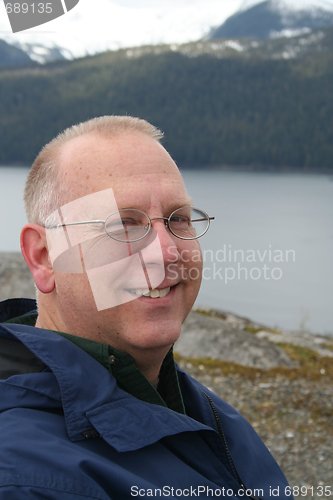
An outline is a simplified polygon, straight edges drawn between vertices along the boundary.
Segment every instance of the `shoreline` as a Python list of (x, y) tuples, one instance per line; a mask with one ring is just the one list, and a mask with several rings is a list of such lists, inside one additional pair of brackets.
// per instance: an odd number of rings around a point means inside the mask
[[(227, 172), (248, 173), (256, 173), (283, 174), (320, 175), (332, 177), (333, 175), (333, 167), (297, 166), (293, 167), (284, 165), (240, 165), (226, 165), (222, 164), (220, 165), (212, 164), (208, 166), (208, 172), (222, 172), (229, 173)], [(207, 165), (194, 165), (186, 164), (181, 167), (181, 172), (192, 171), (207, 173)], [(24, 168), (29, 169), (32, 163), (14, 162), (4, 164), (0, 164), (0, 168)]]

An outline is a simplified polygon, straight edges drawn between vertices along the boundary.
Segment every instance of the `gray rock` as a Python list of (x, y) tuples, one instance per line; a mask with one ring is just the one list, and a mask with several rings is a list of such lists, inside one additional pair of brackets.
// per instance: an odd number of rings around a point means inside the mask
[(287, 354), (269, 340), (257, 338), (256, 335), (232, 326), (227, 321), (217, 318), (212, 318), (199, 314), (195, 312), (191, 312), (183, 326), (182, 334), (175, 346), (175, 351), (181, 355), (196, 358), (206, 358), (217, 359), (252, 367), (267, 369), (281, 366), (290, 367), (294, 366)]
[(273, 333), (265, 330), (261, 330), (256, 333), (256, 336), (261, 339), (265, 339), (275, 343), (286, 343), (304, 347), (313, 351), (314, 351), (321, 356), (329, 357), (333, 357), (333, 351), (329, 347), (330, 345), (333, 349), (333, 340), (332, 336), (314, 335), (313, 333), (301, 331), (281, 331)]
[(4, 300), (10, 298), (22, 297), (29, 298), (35, 298), (35, 290), (32, 278), (29, 270), (21, 254), (19, 253), (10, 253), (0, 252), (0, 300)]

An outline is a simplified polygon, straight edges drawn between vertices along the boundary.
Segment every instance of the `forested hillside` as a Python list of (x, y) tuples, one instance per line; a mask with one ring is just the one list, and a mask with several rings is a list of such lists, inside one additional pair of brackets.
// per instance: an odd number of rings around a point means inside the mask
[[(93, 116), (108, 114), (130, 114), (146, 118), (164, 130), (166, 146), (181, 165), (192, 166), (246, 165), (278, 169), (288, 167), (314, 170), (333, 169), (333, 30), (327, 30), (318, 37), (318, 42), (307, 45), (300, 43), (297, 55), (290, 55), (291, 41), (281, 48), (281, 40), (260, 46), (251, 44), (252, 50), (224, 51), (212, 42), (199, 43), (176, 48), (168, 47), (122, 50), (70, 62), (64, 62), (31, 68), (0, 70), (0, 164), (29, 163), (42, 145), (66, 126)], [(289, 57), (284, 59), (285, 47), (289, 47)]]

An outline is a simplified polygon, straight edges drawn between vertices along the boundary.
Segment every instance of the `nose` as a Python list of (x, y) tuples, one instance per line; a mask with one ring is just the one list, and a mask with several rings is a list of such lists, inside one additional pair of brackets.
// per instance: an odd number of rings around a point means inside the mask
[(159, 218), (152, 218), (152, 230), (158, 237), (161, 247), (163, 255), (164, 261), (166, 264), (179, 262), (180, 258), (180, 252), (179, 252), (177, 239), (170, 231), (167, 224), (167, 219)]

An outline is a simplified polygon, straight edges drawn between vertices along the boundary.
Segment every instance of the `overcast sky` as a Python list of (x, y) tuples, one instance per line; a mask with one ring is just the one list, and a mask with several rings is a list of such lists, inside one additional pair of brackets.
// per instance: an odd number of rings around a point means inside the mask
[[(135, 46), (144, 44), (167, 43), (179, 43), (198, 39), (205, 35), (211, 27), (220, 25), (228, 17), (239, 9), (259, 2), (259, 0), (81, 0), (75, 8), (64, 16), (39, 27), (15, 34), (11, 33), (9, 22), (5, 10), (3, 2), (0, 0), (0, 36), (10, 42), (16, 40), (27, 42), (39, 41), (46, 44), (53, 42), (68, 49), (76, 56), (112, 48)], [(292, 4), (320, 2), (333, 5), (333, 0), (290, 0)]]

